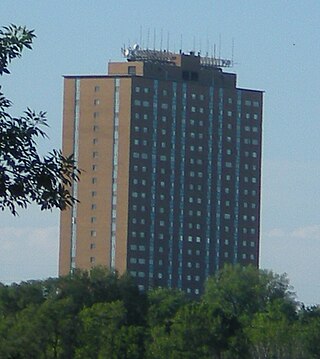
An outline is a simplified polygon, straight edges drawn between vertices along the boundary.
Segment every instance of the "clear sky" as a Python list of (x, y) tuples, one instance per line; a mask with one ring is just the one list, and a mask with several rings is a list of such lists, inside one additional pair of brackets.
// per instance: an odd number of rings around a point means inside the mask
[[(261, 268), (271, 269), (278, 273), (287, 273), (299, 299), (307, 304), (320, 303), (320, 203), (319, 199), (320, 163), (320, 106), (319, 95), (320, 73), (317, 68), (320, 56), (320, 0), (148, 0), (86, 0), (51, 1), (0, 0), (0, 25), (19, 24), (35, 29), (37, 35), (33, 51), (24, 52), (22, 59), (16, 60), (11, 67), (12, 75), (0, 78), (0, 82), (6, 95), (14, 102), (13, 114), (20, 114), (26, 107), (47, 111), (50, 125), (49, 134), (50, 140), (39, 144), (44, 152), (61, 146), (63, 74), (105, 74), (108, 59), (121, 60), (120, 48), (124, 44), (141, 42), (146, 46), (149, 32), (149, 47), (153, 47), (155, 30), (156, 34), (156, 47), (160, 49), (161, 31), (163, 35), (162, 48), (167, 47), (167, 33), (171, 50), (180, 50), (182, 34), (182, 47), (185, 52), (193, 49), (210, 52), (213, 44), (221, 45), (221, 55), (230, 59), (232, 52), (232, 39), (234, 39), (234, 59), (236, 64), (232, 70), (238, 74), (238, 86), (256, 89), (265, 90), (264, 109), (261, 249)], [(30, 279), (38, 279), (57, 275), (59, 211), (41, 212), (32, 206), (27, 211), (19, 210), (21, 216), (14, 218), (8, 213), (0, 212), (0, 281), (7, 283)]]

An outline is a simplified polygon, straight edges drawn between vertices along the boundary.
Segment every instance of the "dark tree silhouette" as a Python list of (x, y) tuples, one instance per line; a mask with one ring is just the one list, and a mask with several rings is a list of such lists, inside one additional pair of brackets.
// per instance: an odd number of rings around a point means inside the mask
[[(54, 150), (45, 156), (41, 156), (38, 151), (36, 140), (40, 137), (47, 138), (46, 134), (42, 128), (47, 125), (46, 112), (37, 113), (28, 108), (21, 117), (13, 117), (8, 112), (12, 104), (3, 94), (0, 85), (0, 210), (9, 209), (13, 215), (17, 214), (16, 207), (26, 208), (32, 202), (38, 204), (42, 210), (56, 208), (62, 209), (73, 204), (76, 200), (72, 195), (70, 188), (73, 180), (77, 180), (79, 173), (72, 155), (64, 157), (60, 150)], [(14, 58), (20, 57), (24, 48), (30, 49), (35, 35), (33, 30), (29, 30), (25, 27), (11, 25), (0, 29), (0, 76), (10, 73), (8, 66)]]

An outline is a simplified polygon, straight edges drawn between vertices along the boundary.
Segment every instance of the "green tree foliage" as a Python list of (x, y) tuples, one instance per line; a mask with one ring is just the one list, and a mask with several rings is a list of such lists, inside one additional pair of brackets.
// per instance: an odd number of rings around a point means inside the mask
[(257, 311), (263, 311), (268, 303), (278, 299), (284, 299), (288, 306), (287, 310), (294, 314), (296, 305), (288, 280), (285, 275), (280, 276), (268, 271), (258, 270), (251, 266), (243, 267), (239, 265), (234, 266), (226, 265), (217, 275), (210, 277), (207, 282), (204, 296), (204, 300), (212, 305), (220, 305), (229, 306), (228, 310), (238, 317), (245, 316), (252, 317)]
[(82, 325), (82, 330), (80, 336), (80, 343), (84, 343), (76, 350), (76, 358), (87, 358), (91, 359), (98, 358), (108, 358), (112, 359), (123, 358), (138, 359), (143, 357), (143, 336), (144, 332), (143, 328), (136, 326), (128, 325), (127, 318), (127, 313), (123, 301), (115, 301), (110, 303), (98, 303), (89, 308), (83, 309), (80, 313), (80, 318)]
[[(8, 112), (13, 103), (4, 96), (0, 85), (0, 210), (9, 209), (13, 215), (17, 214), (16, 207), (26, 208), (32, 202), (38, 204), (42, 210), (56, 208), (64, 209), (66, 206), (70, 206), (76, 200), (70, 192), (70, 187), (73, 180), (77, 180), (79, 172), (76, 167), (72, 156), (64, 157), (60, 151), (54, 150), (43, 158), (38, 152), (36, 140), (41, 137), (45, 138), (46, 134), (41, 127), (47, 126), (46, 113), (42, 112), (37, 113), (28, 108), (21, 117), (13, 117)], [(34, 31), (12, 25), (0, 29), (0, 76), (10, 73), (8, 66), (13, 59), (20, 57), (24, 48), (31, 49), (32, 43), (35, 36)]]
[(154, 289), (146, 294), (140, 293), (130, 277), (107, 271), (105, 268), (98, 267), (89, 272), (77, 271), (70, 276), (42, 281), (32, 281), (8, 286), (0, 284), (0, 358), (8, 359), (17, 358), (36, 358), (45, 359), (58, 358), (97, 359), (112, 358), (139, 359), (183, 359), (187, 358), (214, 359), (311, 359), (320, 357), (320, 312), (319, 307), (306, 308), (296, 302), (286, 277), (249, 267), (227, 266), (208, 280), (204, 295), (196, 300), (189, 298), (182, 292), (170, 289)]

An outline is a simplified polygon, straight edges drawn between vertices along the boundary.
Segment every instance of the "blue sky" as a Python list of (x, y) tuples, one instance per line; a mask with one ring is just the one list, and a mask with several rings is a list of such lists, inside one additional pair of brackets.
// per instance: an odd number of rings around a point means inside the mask
[[(105, 74), (108, 60), (121, 60), (120, 48), (124, 44), (140, 42), (140, 32), (145, 45), (149, 28), (149, 46), (153, 47), (153, 34), (156, 30), (156, 47), (160, 47), (161, 30), (163, 34), (163, 47), (167, 42), (167, 33), (170, 32), (170, 50), (179, 50), (181, 41), (185, 52), (194, 48), (206, 53), (208, 43), (218, 45), (221, 38), (221, 55), (228, 58), (232, 52), (232, 39), (234, 39), (234, 59), (236, 64), (232, 70), (238, 74), (238, 86), (265, 90), (264, 112), (261, 247), (261, 267), (273, 270), (278, 273), (286, 272), (298, 295), (298, 299), (308, 304), (320, 303), (319, 259), (320, 243), (319, 159), (320, 109), (319, 92), (320, 74), (316, 66), (320, 57), (320, 2), (316, 0), (166, 0), (158, 1), (107, 0), (29, 1), (19, 0), (0, 0), (0, 25), (19, 24), (35, 29), (37, 35), (33, 51), (26, 51), (21, 59), (14, 62), (11, 67), (12, 75), (0, 79), (4, 92), (14, 103), (13, 114), (20, 114), (26, 107), (47, 111), (50, 125), (49, 134), (51, 140), (39, 143), (43, 152), (61, 146), (61, 138), (63, 74)], [(0, 213), (0, 281), (6, 282), (44, 278), (57, 275), (59, 211), (43, 213), (33, 206), (15, 219), (8, 213)]]

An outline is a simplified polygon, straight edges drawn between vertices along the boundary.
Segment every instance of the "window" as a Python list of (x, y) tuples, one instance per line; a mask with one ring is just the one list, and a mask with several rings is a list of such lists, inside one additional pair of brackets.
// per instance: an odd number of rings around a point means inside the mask
[(92, 184), (96, 184), (97, 183), (97, 179), (98, 178), (94, 177), (92, 179)]
[(90, 262), (91, 264), (95, 263), (95, 257), (90, 257)]
[(94, 101), (94, 105), (99, 105), (100, 104), (100, 100), (99, 99), (95, 99)]
[(94, 112), (93, 116), (95, 120), (96, 119), (99, 117), (99, 112)]
[(96, 230), (91, 230), (90, 233), (91, 238), (92, 237), (96, 237), (97, 234)]
[(135, 100), (134, 101), (134, 105), (137, 106), (141, 106), (141, 101), (137, 99)]
[(97, 169), (97, 165), (93, 164), (95, 165), (92, 165), (92, 171), (96, 171)]
[(245, 103), (246, 106), (251, 106), (251, 101), (250, 100), (246, 100)]
[(136, 93), (140, 93), (140, 87), (136, 86), (138, 87), (135, 87), (135, 91)]
[(95, 223), (96, 221), (96, 217), (91, 217), (91, 223)]
[(99, 126), (98, 125), (94, 125), (93, 128), (94, 133), (95, 132), (99, 130)]
[(142, 103), (143, 107), (149, 107), (149, 101), (143, 101)]
[(96, 204), (92, 204), (91, 207), (92, 210), (96, 210), (97, 206)]
[(94, 89), (95, 92), (99, 92), (100, 90), (100, 86), (95, 86)]
[(92, 191), (91, 193), (92, 197), (96, 197), (97, 196), (97, 192), (96, 191)]
[(137, 74), (136, 73), (136, 66), (128, 66), (128, 74), (133, 75)]
[(161, 109), (167, 110), (168, 108), (168, 104), (166, 103), (162, 103), (161, 105)]
[(259, 107), (259, 102), (257, 101), (253, 101), (253, 106), (255, 107)]
[(149, 93), (149, 88), (147, 87), (144, 88), (144, 93)]

